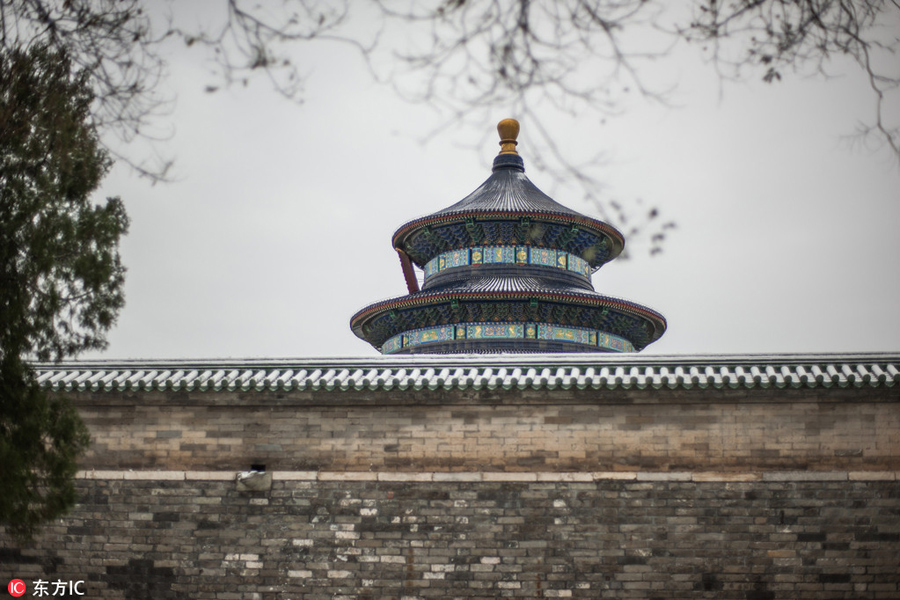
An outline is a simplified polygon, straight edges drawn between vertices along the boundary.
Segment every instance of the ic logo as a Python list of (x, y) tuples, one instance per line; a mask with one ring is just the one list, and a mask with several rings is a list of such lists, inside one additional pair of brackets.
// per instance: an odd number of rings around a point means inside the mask
[(16, 597), (20, 597), (24, 595), (26, 591), (26, 585), (24, 581), (20, 579), (14, 579), (9, 582), (8, 587), (8, 591), (11, 596)]

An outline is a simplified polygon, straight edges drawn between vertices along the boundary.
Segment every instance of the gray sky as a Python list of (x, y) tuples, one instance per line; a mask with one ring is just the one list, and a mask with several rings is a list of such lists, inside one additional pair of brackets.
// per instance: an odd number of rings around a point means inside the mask
[[(174, 54), (168, 88), (179, 96), (172, 118), (175, 135), (165, 148), (177, 157), (177, 183), (151, 186), (118, 166), (106, 181), (101, 193), (123, 197), (133, 223), (121, 250), (127, 267), (127, 304), (110, 336), (109, 350), (82, 358), (184, 358), (374, 356), (377, 352), (350, 332), (348, 319), (366, 304), (406, 293), (399, 262), (389, 240), (404, 222), (453, 204), (481, 184), (498, 149), (494, 127), (501, 118), (519, 116), (502, 109), (488, 112), (481, 129), (456, 128), (420, 142), (441, 120), (429, 107), (404, 103), (387, 87), (372, 82), (358, 57), (348, 47), (324, 46), (310, 59), (305, 104), (295, 105), (274, 94), (263, 80), (211, 94), (203, 92), (210, 80), (201, 55)], [(669, 331), (643, 353), (841, 352), (900, 350), (900, 174), (888, 151), (867, 151), (841, 141), (873, 108), (862, 73), (836, 66), (833, 80), (792, 78), (774, 86), (755, 82), (721, 87), (691, 49), (679, 49), (659, 68), (679, 82), (670, 108), (635, 99), (626, 113), (601, 124), (596, 116), (567, 117), (546, 111), (556, 141), (576, 162), (606, 151), (610, 159), (598, 168), (610, 198), (656, 206), (678, 225), (661, 254), (651, 258), (640, 240), (628, 243), (634, 258), (606, 265), (592, 277), (597, 292), (642, 303), (666, 315)], [(533, 167), (529, 121), (522, 119), (519, 149), (531, 181), (561, 203), (590, 215), (593, 210), (574, 187), (557, 187)], [(892, 117), (900, 120), (900, 102), (894, 101)]]

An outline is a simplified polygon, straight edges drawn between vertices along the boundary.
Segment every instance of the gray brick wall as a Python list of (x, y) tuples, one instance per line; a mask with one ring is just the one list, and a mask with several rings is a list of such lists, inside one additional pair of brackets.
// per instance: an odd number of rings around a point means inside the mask
[(888, 470), (900, 468), (900, 388), (866, 388), (841, 389), (669, 390), (596, 391), (592, 390), (524, 391), (397, 390), (390, 392), (167, 392), (72, 394), (92, 432), (94, 444), (84, 461), (84, 469), (243, 469), (256, 462), (280, 470), (486, 470), (507, 471), (660, 470), (857, 469)]
[[(148, 599), (186, 598), (268, 600), (464, 598), (729, 598), (745, 600), (900, 597), (900, 388), (868, 385), (842, 388), (449, 390), (161, 391), (72, 392), (94, 438), (78, 479), (81, 501), (69, 516), (47, 527), (32, 544), (20, 546), (0, 531), (0, 578), (34, 581), (86, 581), (87, 598)], [(263, 463), (272, 479), (257, 492), (235, 482), (235, 473)]]
[(85, 580), (89, 598), (304, 599), (495, 598), (499, 597), (792, 599), (897, 598), (900, 592), (900, 483), (895, 480), (744, 481), (730, 482), (604, 480), (579, 482), (335, 481), (276, 479), (269, 491), (239, 492), (234, 481), (194, 480), (80, 480), (81, 503), (71, 516), (47, 529), (32, 547), (18, 548), (4, 540), (0, 554), (0, 577), (26, 580)]

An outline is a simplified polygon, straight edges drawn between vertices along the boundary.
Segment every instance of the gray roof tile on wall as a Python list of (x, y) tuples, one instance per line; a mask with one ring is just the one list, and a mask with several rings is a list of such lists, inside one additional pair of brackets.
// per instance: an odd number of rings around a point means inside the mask
[(442, 389), (565, 389), (726, 388), (890, 386), (900, 384), (900, 353), (862, 354), (702, 355), (645, 356), (635, 355), (435, 355), (429, 356), (317, 359), (125, 360), (64, 362), (59, 364), (35, 363), (40, 386), (53, 391), (105, 392), (150, 390), (191, 391), (241, 391)]

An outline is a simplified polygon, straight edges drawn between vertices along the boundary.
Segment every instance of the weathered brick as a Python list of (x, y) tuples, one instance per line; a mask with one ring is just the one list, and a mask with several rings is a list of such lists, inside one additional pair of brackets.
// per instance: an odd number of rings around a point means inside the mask
[[(501, 404), (522, 392), (499, 390), (476, 401), (466, 393), (427, 389), (410, 393), (344, 394), (342, 402), (356, 403), (351, 410), (311, 392), (254, 393), (255, 402), (268, 406), (263, 414), (224, 393), (169, 393), (153, 390), (132, 394), (73, 395), (95, 440), (83, 461), (81, 477), (102, 471), (240, 471), (249, 467), (247, 457), (262, 451), (268, 471), (309, 475), (315, 471), (396, 472), (473, 470), (555, 474), (616, 471), (625, 466), (636, 466), (635, 471), (671, 471), (673, 465), (699, 472), (736, 472), (796, 468), (798, 464), (811, 471), (897, 473), (895, 433), (900, 420), (890, 388), (818, 391), (816, 390), (629, 390), (623, 403), (592, 390), (568, 390), (564, 407), (558, 404), (557, 392), (542, 392), (510, 411)], [(117, 418), (109, 419), (110, 408), (119, 411)]]
[[(557, 392), (408, 390), (404, 392), (168, 393), (156, 391), (114, 397), (87, 395), (75, 398), (95, 441), (77, 477), (79, 503), (71, 514), (48, 526), (26, 550), (0, 532), (0, 576), (53, 579), (88, 578), (100, 598), (133, 597), (135, 584), (153, 597), (246, 598), (280, 596), (309, 600), (391, 597), (489, 599), (500, 597), (659, 598), (718, 597), (748, 600), (898, 597), (900, 553), (900, 413), (895, 390), (850, 387), (843, 389), (572, 390)], [(265, 463), (272, 489), (237, 491), (233, 476), (252, 462)]]

